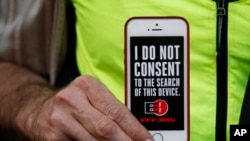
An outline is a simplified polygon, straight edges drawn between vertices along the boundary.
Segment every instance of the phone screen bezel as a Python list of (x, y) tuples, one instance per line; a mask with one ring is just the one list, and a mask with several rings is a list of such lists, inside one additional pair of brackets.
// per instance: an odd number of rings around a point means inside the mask
[[(164, 131), (160, 130), (159, 131), (155, 130), (149, 132), (153, 135), (160, 134), (165, 138), (169, 140), (175, 140), (184, 141), (189, 140), (189, 131), (190, 133), (189, 127), (190, 123), (189, 122), (190, 116), (189, 105), (189, 26), (187, 20), (181, 17), (133, 17), (127, 21), (125, 28), (125, 102), (129, 109), (131, 109), (130, 95), (127, 93), (130, 93), (130, 84), (126, 82), (130, 82), (130, 74), (128, 73), (130, 69), (129, 65), (130, 61), (130, 36), (139, 37), (164, 36), (184, 36), (184, 53), (185, 51), (184, 59), (185, 63), (184, 64), (184, 73), (185, 87), (184, 106), (185, 104), (184, 111), (185, 116), (184, 121), (184, 130), (174, 130), (172, 131), (168, 130)], [(154, 29), (159, 29), (159, 28), (163, 30), (151, 30)]]

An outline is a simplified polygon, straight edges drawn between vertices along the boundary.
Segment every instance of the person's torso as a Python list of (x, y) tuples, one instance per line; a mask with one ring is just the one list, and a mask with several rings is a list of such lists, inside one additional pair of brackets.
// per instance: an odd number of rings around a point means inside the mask
[[(191, 1), (187, 0), (183, 1), (177, 0), (173, 1), (153, 0), (130, 0), (102, 1), (96, 0), (88, 1), (72, 0), (76, 8), (77, 20), (76, 29), (77, 27), (77, 58), (79, 70), (83, 74), (88, 74), (94, 76), (104, 83), (122, 102), (124, 99), (124, 27), (127, 20), (132, 17), (137, 16), (180, 16), (185, 18), (189, 22), (190, 28), (190, 78), (191, 126), (191, 141), (203, 140), (206, 141), (211, 141), (215, 140), (216, 119), (217, 81), (217, 62), (216, 58), (217, 42), (217, 13), (216, 2), (209, 0), (195, 0)], [(237, 124), (239, 119), (241, 106), (250, 69), (250, 43), (248, 39), (250, 35), (250, 26), (248, 22), (250, 18), (245, 11), (250, 11), (250, 0), (240, 1), (230, 2), (228, 8), (228, 61), (228, 68), (224, 68), (227, 73), (228, 83), (228, 97), (227, 101), (228, 109), (227, 128), (231, 124)]]

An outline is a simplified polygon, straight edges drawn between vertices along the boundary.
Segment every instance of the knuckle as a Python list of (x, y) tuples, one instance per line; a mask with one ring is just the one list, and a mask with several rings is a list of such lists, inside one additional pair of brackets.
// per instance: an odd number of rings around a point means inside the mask
[(96, 123), (96, 128), (95, 126), (97, 134), (101, 136), (101, 137), (108, 138), (111, 136), (116, 129), (117, 128), (116, 124), (112, 121), (110, 119), (106, 118), (107, 119), (104, 119)]
[(70, 92), (69, 92), (65, 89), (63, 90), (62, 90), (56, 94), (54, 100), (54, 104), (62, 103), (63, 102), (68, 103), (72, 103), (71, 100), (70, 96), (71, 97), (72, 96)]
[(97, 91), (101, 91), (102, 92), (107, 89), (101, 82), (94, 78), (90, 76), (86, 75), (78, 77), (72, 82), (72, 85), (83, 90), (87, 92), (93, 93)]
[(47, 138), (46, 140), (49, 141), (62, 141), (62, 139), (60, 138), (61, 137), (54, 133), (51, 133)]
[(66, 87), (66, 88), (58, 92), (55, 96), (53, 100), (53, 106), (64, 106), (69, 107), (67, 106), (75, 108), (77, 102), (75, 101), (78, 99), (79, 99), (78, 91), (75, 89), (70, 88), (72, 87)]
[(50, 125), (51, 125), (55, 127), (59, 127), (63, 125), (63, 124), (60, 114), (56, 113), (57, 112), (52, 112), (49, 118), (49, 121)]
[(116, 104), (108, 104), (105, 108), (104, 110), (106, 115), (111, 119), (114, 120), (119, 123), (123, 121), (122, 120), (124, 119), (126, 113), (124, 111), (120, 105)]
[(45, 130), (47, 131), (43, 131), (43, 133), (39, 133), (37, 136), (33, 136), (32, 139), (34, 141), (64, 141), (64, 139), (53, 131), (49, 129)]
[(84, 87), (87, 88), (91, 87), (91, 86), (93, 83), (93, 78), (90, 76), (85, 75), (83, 76), (77, 77), (72, 83), (73, 85), (80, 88)]

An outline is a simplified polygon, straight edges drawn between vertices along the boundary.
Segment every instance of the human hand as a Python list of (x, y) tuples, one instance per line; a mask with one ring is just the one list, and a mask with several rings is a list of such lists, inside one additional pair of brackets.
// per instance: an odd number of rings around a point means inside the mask
[(70, 141), (74, 140), (81, 141), (130, 141), (149, 141), (153, 140), (151, 136), (148, 132), (132, 115), (125, 106), (118, 101), (105, 86), (93, 78), (88, 76), (80, 76), (65, 88), (61, 90), (54, 96), (46, 100), (39, 112), (35, 112), (31, 119), (27, 130), (28, 134), (32, 134), (31, 139), (38, 141), (44, 140), (49, 141)]

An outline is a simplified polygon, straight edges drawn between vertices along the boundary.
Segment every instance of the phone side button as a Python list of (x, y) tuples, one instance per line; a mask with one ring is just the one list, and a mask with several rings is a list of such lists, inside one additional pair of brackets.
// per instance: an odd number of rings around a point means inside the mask
[(165, 141), (163, 135), (160, 133), (156, 133), (152, 135), (154, 136), (153, 137), (155, 141)]

